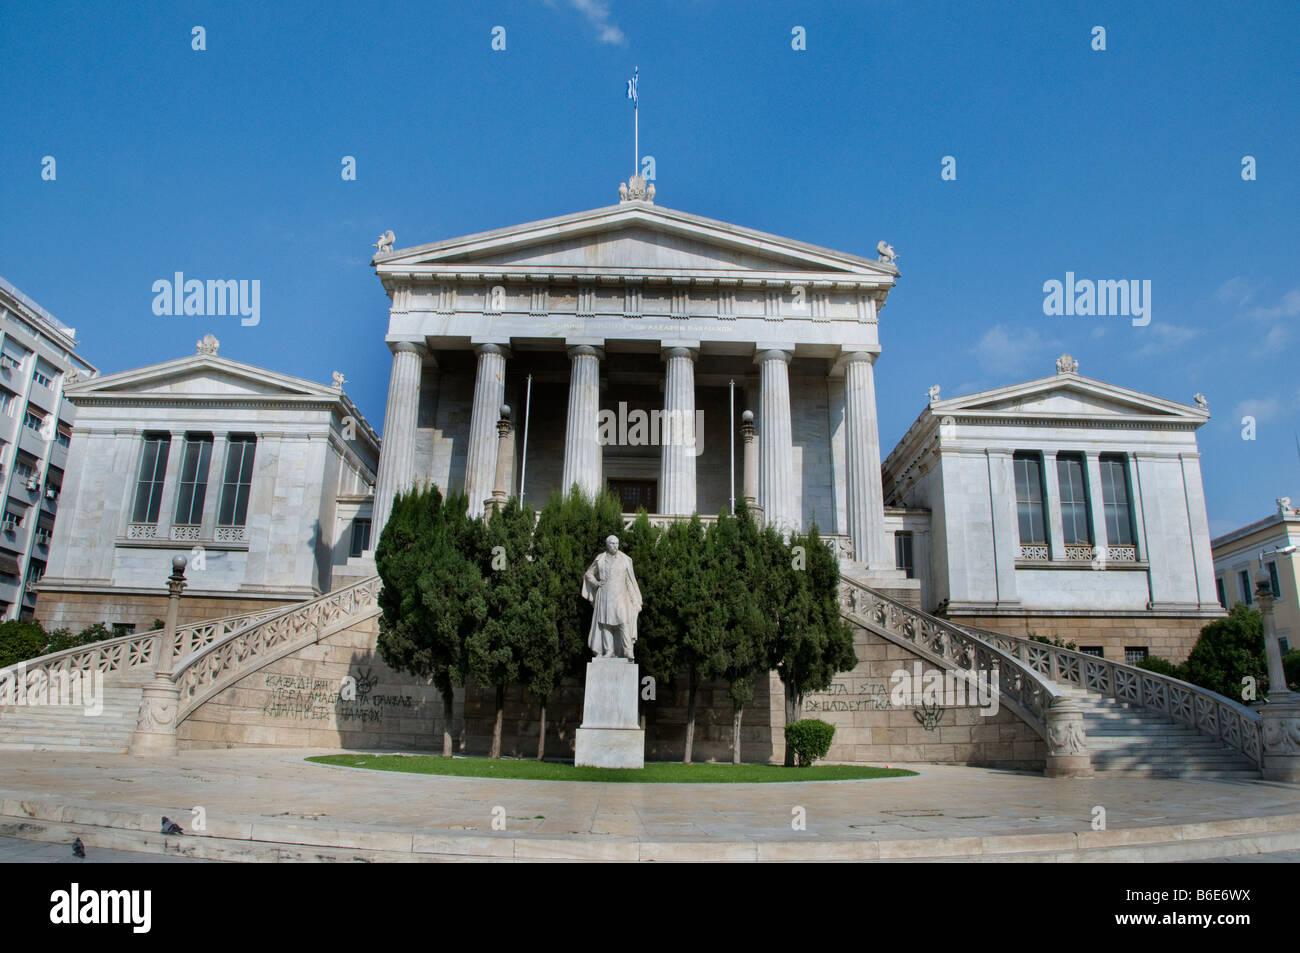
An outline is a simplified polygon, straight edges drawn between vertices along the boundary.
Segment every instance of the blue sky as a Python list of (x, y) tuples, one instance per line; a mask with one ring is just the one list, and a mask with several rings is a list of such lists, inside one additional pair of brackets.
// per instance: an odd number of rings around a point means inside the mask
[[(633, 159), (626, 79), (640, 66), (641, 152), (656, 157), (659, 204), (867, 256), (882, 237), (896, 247), (902, 277), (882, 314), (877, 380), (882, 447), (893, 447), (939, 382), (945, 397), (1048, 375), (1063, 350), (1080, 360), (1080, 373), (1187, 403), (1202, 391), (1214, 415), (1199, 435), (1211, 528), (1216, 534), (1271, 513), (1275, 496), (1300, 497), (1300, 381), (1294, 371), (1300, 314), (1298, 3), (1116, 3), (764, 3), (525, 0), (509, 3), (346, 3), (1, 4), (0, 273), (79, 332), (82, 354), (106, 373), (188, 355), (202, 333), (215, 332), (226, 356), (326, 383), (337, 368), (364, 414), (381, 427), (390, 361), (384, 342), (388, 301), (368, 265), (376, 234), (392, 227), (399, 247), (610, 204)], [(156, 317), (151, 283), (174, 273), (261, 280), (261, 323), (243, 328), (237, 318)], [(1152, 322), (1135, 328), (1128, 317), (1044, 316), (1042, 284), (1069, 271), (1082, 278), (1151, 280)], [(940, 180), (942, 156), (956, 157), (957, 180)], [(356, 156), (357, 180), (341, 180), (342, 156)], [(1242, 156), (1255, 156), (1257, 180), (1242, 181)], [(206, 51), (191, 50), (192, 26), (206, 28)], [(490, 50), (496, 25), (506, 27), (506, 51)], [(1256, 418), (1256, 440), (1242, 440), (1242, 416)], [(45, 155), (55, 156), (57, 179), (41, 180)], [(791, 49), (793, 27), (805, 27), (806, 51)], [(1106, 51), (1092, 50), (1095, 25), (1106, 28)]]

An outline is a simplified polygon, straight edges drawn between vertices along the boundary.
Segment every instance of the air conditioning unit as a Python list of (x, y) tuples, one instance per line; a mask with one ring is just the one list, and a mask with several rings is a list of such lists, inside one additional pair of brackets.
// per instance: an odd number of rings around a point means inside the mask
[(38, 481), (34, 480), (28, 480), (26, 485), (28, 490), (34, 491), (38, 489), (39, 487)]
[(17, 523), (11, 519), (6, 519), (0, 525), (0, 529), (4, 532), (14, 532), (17, 527)]
[(58, 495), (58, 491), (52, 488), (46, 489), (46, 497), (51, 500), (56, 499)]

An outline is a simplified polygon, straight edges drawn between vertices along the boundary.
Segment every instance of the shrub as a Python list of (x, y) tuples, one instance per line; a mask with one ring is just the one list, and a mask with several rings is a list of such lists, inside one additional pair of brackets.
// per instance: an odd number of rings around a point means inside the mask
[(814, 761), (825, 757), (830, 748), (835, 730), (834, 726), (818, 719), (804, 719), (786, 725), (784, 729), (786, 744), (795, 754), (797, 763), (801, 768), (811, 765)]
[(1136, 667), (1158, 674), (1183, 680), (1187, 680), (1181, 666), (1176, 665), (1167, 659), (1157, 656), (1150, 656), (1138, 662)]
[(102, 623), (95, 623), (75, 635), (71, 634), (68, 629), (58, 629), (49, 633), (49, 640), (42, 654), (49, 654), (115, 638), (115, 633), (110, 630)]
[(0, 623), (0, 668), (41, 656), (50, 637), (39, 623), (13, 620)]
[(1283, 658), (1283, 663), (1286, 679), (1289, 687), (1294, 690), (1300, 690), (1300, 649), (1294, 649), (1287, 653)]
[(1029, 640), (1065, 649), (1069, 651), (1078, 651), (1078, 645), (1073, 641), (1064, 641), (1059, 637), (1047, 638), (1047, 637), (1035, 634), (1031, 631), (1028, 637)]
[(1186, 680), (1230, 698), (1240, 700), (1243, 677), (1253, 677), (1258, 685), (1267, 683), (1262, 616), (1258, 610), (1236, 603), (1226, 618), (1219, 619), (1205, 626), (1184, 667)]

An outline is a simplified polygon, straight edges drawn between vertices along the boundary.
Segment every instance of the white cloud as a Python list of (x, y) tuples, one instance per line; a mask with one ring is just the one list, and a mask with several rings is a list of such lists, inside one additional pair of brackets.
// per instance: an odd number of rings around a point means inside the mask
[(1278, 303), (1271, 307), (1261, 307), (1253, 309), (1248, 313), (1248, 317), (1270, 320), (1283, 317), (1295, 317), (1300, 315), (1300, 287), (1286, 293)]
[(1220, 303), (1229, 305), (1234, 308), (1244, 307), (1253, 297), (1257, 287), (1252, 285), (1243, 277), (1237, 276), (1223, 283), (1215, 292), (1215, 299)]
[(1200, 329), (1164, 323), (1154, 323), (1145, 329), (1146, 344), (1137, 352), (1139, 356), (1147, 356), (1165, 353), (1182, 345), (1195, 338), (1201, 333)]
[(1265, 399), (1249, 399), (1238, 403), (1234, 410), (1234, 420), (1239, 421), (1244, 417), (1249, 416), (1253, 417), (1257, 423), (1265, 421), (1277, 416), (1281, 409), (1280, 400), (1276, 397), (1270, 397)]
[(597, 33), (598, 42), (615, 45), (623, 45), (626, 41), (625, 33), (611, 19), (610, 4), (605, 0), (569, 0), (571, 6), (585, 17)]
[[(981, 367), (1000, 381), (1020, 380), (1031, 362), (1044, 352), (1058, 345), (1047, 339), (1035, 329), (1019, 327), (1012, 329), (1003, 324), (998, 324), (986, 331), (976, 346), (975, 353)], [(1043, 372), (1040, 376), (1048, 376), (1048, 363), (1044, 361)]]

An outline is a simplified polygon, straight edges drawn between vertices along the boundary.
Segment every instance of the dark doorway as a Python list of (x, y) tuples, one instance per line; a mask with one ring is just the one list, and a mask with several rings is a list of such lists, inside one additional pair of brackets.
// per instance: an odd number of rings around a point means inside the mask
[(620, 501), (622, 511), (626, 513), (635, 513), (638, 508), (643, 508), (650, 514), (656, 513), (657, 497), (656, 490), (658, 481), (648, 480), (610, 479), (608, 483), (609, 489)]

